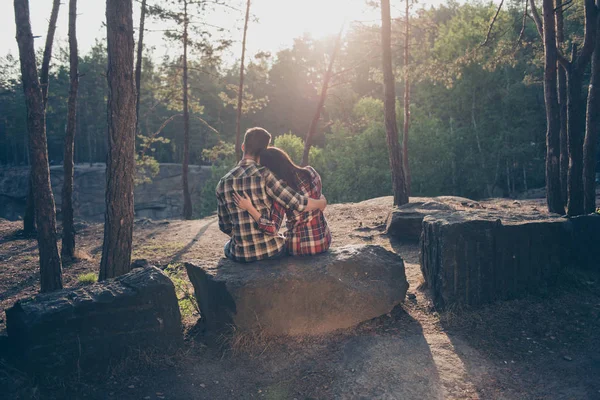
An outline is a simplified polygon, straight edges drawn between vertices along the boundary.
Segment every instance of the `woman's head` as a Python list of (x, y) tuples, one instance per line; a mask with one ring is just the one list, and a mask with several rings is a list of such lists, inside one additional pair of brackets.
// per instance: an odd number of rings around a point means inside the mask
[(269, 147), (260, 153), (260, 164), (266, 167), (279, 179), (284, 180), (293, 190), (299, 190), (299, 186), (298, 175), (303, 175), (307, 178), (310, 174), (307, 170), (296, 165), (291, 159), (287, 153), (280, 149), (275, 147)]

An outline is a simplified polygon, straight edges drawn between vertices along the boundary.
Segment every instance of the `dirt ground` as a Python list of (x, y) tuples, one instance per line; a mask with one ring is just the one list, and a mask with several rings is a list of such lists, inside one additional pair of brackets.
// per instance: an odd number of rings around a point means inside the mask
[[(134, 355), (115, 365), (105, 375), (34, 378), (16, 369), (4, 360), (0, 361), (0, 398), (137, 399), (315, 399), (600, 399), (600, 277), (575, 271), (555, 292), (542, 297), (531, 297), (472, 309), (436, 311), (423, 291), (417, 290), (422, 280), (416, 243), (396, 243), (383, 234), (383, 224), (393, 202), (390, 196), (353, 204), (330, 205), (326, 212), (334, 237), (334, 246), (363, 243), (378, 244), (404, 257), (410, 287), (407, 301), (389, 314), (362, 324), (356, 328), (317, 338), (270, 338), (236, 335), (213, 337), (199, 332), (196, 313), (185, 312), (186, 343), (178, 353), (170, 356)], [(219, 260), (226, 237), (219, 231), (216, 216), (200, 220), (136, 221), (134, 237), (134, 259), (146, 259), (158, 266), (170, 265), (177, 272), (179, 262), (192, 259)], [(39, 288), (36, 240), (19, 237), (20, 222), (0, 221), (0, 331), (5, 330), (4, 311), (18, 299), (35, 295)], [(102, 224), (79, 223), (77, 240), (80, 260), (64, 267), (63, 278), (65, 287), (77, 287), (80, 274), (97, 271), (101, 254)], [(544, 205), (542, 200), (496, 200), (482, 203), (487, 208), (511, 211), (542, 212)]]

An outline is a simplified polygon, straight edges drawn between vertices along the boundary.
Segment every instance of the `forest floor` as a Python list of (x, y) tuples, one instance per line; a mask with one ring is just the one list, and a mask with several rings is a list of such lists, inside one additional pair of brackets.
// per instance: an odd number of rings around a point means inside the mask
[[(410, 287), (407, 301), (389, 314), (364, 323), (355, 328), (316, 338), (270, 338), (235, 335), (215, 337), (204, 335), (195, 327), (198, 315), (187, 308), (184, 313), (186, 343), (177, 354), (169, 356), (139, 354), (115, 365), (105, 374), (34, 379), (0, 359), (0, 398), (76, 399), (377, 399), (600, 399), (600, 277), (577, 272), (568, 282), (547, 295), (503, 302), (474, 309), (435, 311), (425, 292), (417, 289), (422, 281), (416, 243), (396, 243), (383, 234), (382, 226), (391, 207), (391, 196), (353, 204), (329, 205), (326, 214), (334, 235), (334, 246), (367, 243), (380, 245), (404, 257)], [(216, 216), (200, 220), (136, 221), (134, 236), (134, 259), (146, 259), (158, 266), (170, 265), (171, 274), (178, 274), (186, 285), (187, 278), (178, 263), (192, 259), (219, 260), (226, 237), (219, 231)], [(1, 220), (0, 228), (0, 331), (5, 330), (4, 311), (18, 299), (35, 295), (39, 287), (36, 240), (19, 237), (20, 223)], [(64, 287), (79, 286), (78, 277), (87, 272), (97, 273), (101, 253), (102, 223), (79, 223), (77, 241), (80, 260), (63, 267)], [(485, 207), (512, 212), (544, 210), (543, 200), (492, 200)]]

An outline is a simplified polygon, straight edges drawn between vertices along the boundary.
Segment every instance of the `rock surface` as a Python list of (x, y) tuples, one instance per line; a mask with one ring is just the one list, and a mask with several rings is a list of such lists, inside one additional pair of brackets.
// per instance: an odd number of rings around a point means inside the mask
[(259, 330), (270, 335), (318, 335), (354, 326), (361, 322), (386, 314), (404, 300), (408, 288), (403, 261), (399, 256), (379, 246), (354, 245), (343, 247), (315, 257), (296, 257), (242, 264), (223, 259), (216, 265), (203, 265), (186, 263), (187, 273), (194, 287), (203, 318), (209, 330), (222, 330), (234, 325), (241, 330)]
[(600, 241), (600, 216), (586, 216), (568, 220), (557, 216), (540, 219), (538, 215), (512, 215), (482, 211), (473, 213), (455, 212), (426, 217), (423, 224), (424, 229), (421, 244), (421, 268), (435, 304), (440, 307), (458, 304), (465, 305), (475, 305), (520, 297), (528, 293), (537, 293), (547, 290), (558, 283), (564, 270), (574, 266), (592, 268), (598, 268), (599, 264), (597, 245)]
[(424, 217), (430, 215), (434, 215), (442, 211), (451, 211), (455, 209), (451, 205), (433, 200), (431, 201), (414, 201), (399, 207), (395, 207), (389, 214), (386, 221), (386, 233), (391, 236), (400, 240), (419, 241), (422, 231), (422, 225)]
[(70, 370), (76, 368), (106, 366), (111, 359), (126, 355), (129, 349), (166, 348), (177, 345), (182, 339), (181, 318), (173, 282), (155, 266), (136, 270), (120, 277), (74, 290), (66, 290), (40, 295), (30, 299), (19, 301), (11, 308), (6, 311), (8, 339), (16, 356), (35, 368), (47, 370), (53, 368)]
[[(161, 164), (159, 173), (151, 182), (138, 185), (135, 189), (135, 209), (136, 217), (143, 218), (161, 219), (181, 217), (183, 208), (183, 198), (181, 192), (181, 164)], [(74, 209), (76, 218), (90, 220), (103, 220), (105, 205), (105, 186), (106, 180), (104, 164), (84, 165), (75, 165), (74, 176)], [(13, 167), (11, 168), (0, 168), (0, 217), (12, 220), (16, 220), (23, 216), (25, 206), (27, 190), (27, 181), (29, 169), (25, 167)], [(199, 197), (205, 181), (210, 175), (210, 167), (190, 165), (189, 174), (190, 193), (193, 201)], [(60, 195), (63, 182), (63, 166), (52, 166), (50, 169), (52, 186), (55, 197), (57, 212), (60, 213), (61, 199)]]

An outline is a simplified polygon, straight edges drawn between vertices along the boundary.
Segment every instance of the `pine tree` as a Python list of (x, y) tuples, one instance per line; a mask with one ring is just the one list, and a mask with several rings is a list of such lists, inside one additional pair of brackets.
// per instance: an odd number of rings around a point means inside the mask
[(392, 186), (394, 198), (394, 206), (400, 206), (409, 202), (402, 157), (402, 153), (400, 149), (395, 107), (396, 103), (395, 88), (395, 81), (392, 68), (391, 49), (391, 27), (390, 4), (389, 0), (382, 0), (381, 5), (382, 25), (381, 30), (382, 62), (384, 93), (384, 112), (386, 135), (392, 179)]
[(36, 191), (34, 202), (37, 231), (37, 237), (40, 259), (41, 292), (45, 292), (62, 289), (61, 263), (56, 240), (56, 216), (54, 198), (51, 189), (47, 147), (45, 116), (43, 96), (36, 65), (33, 36), (30, 23), (29, 0), (14, 0), (15, 20), (20, 58), (22, 81), (26, 101), (27, 113), (27, 122), (29, 141), (29, 152), (31, 163), (31, 179)]
[(131, 268), (131, 258), (134, 212), (135, 140), (136, 118), (136, 92), (134, 78), (134, 52), (132, 6), (132, 0), (107, 0), (106, 14), (108, 63), (107, 78), (109, 90), (108, 95), (108, 153), (106, 171), (107, 180), (106, 189), (106, 208), (103, 246), (99, 280), (111, 278), (127, 273)]

